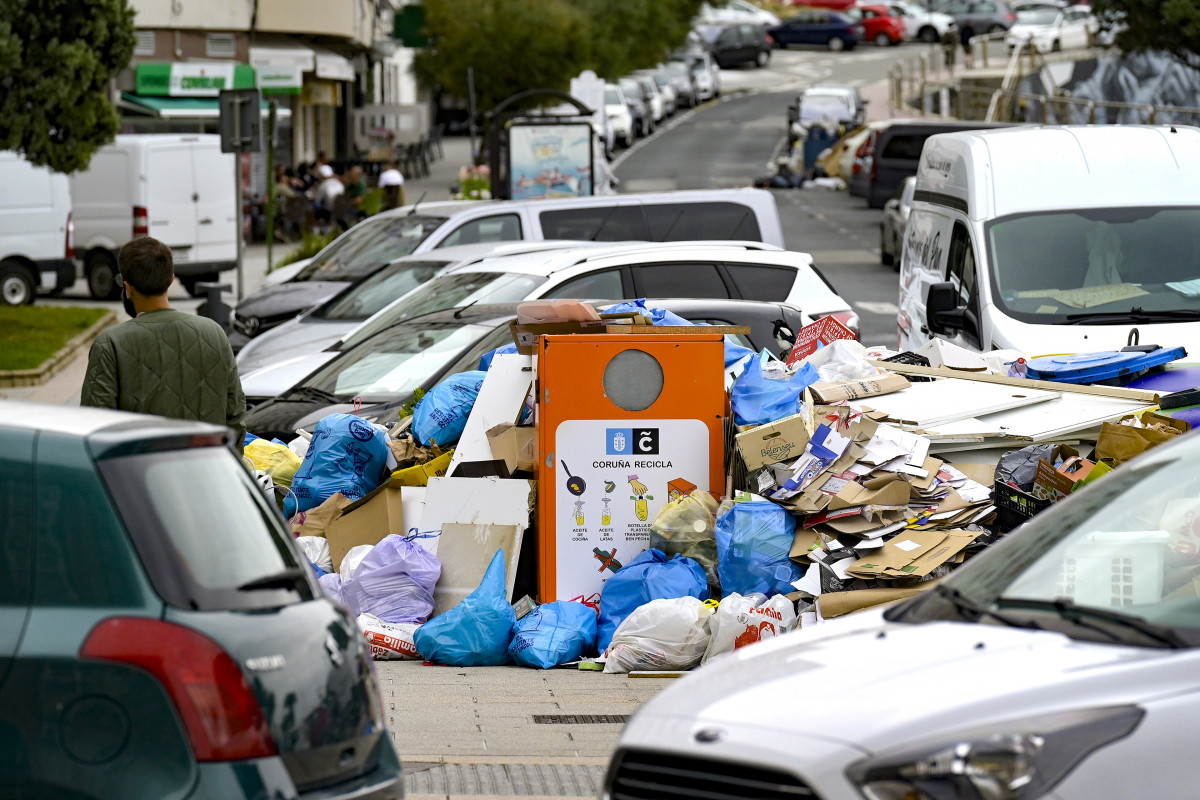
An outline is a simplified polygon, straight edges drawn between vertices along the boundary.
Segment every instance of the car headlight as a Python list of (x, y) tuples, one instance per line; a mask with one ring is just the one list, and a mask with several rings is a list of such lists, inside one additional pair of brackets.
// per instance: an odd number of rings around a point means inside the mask
[(1089, 753), (1134, 731), (1145, 712), (1137, 706), (1120, 706), (1058, 713), (1016, 721), (1005, 725), (965, 732), (959, 736), (875, 756), (855, 763), (847, 771), (847, 777), (871, 800), (1031, 800), (1045, 795)]

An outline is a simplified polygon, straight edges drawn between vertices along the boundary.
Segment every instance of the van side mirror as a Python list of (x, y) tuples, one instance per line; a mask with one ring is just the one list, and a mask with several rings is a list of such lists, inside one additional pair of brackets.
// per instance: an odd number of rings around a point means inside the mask
[(926, 300), (926, 314), (927, 326), (930, 332), (936, 334), (944, 334), (952, 330), (961, 330), (964, 324), (965, 308), (958, 306), (958, 293), (951, 282), (941, 282), (930, 285)]

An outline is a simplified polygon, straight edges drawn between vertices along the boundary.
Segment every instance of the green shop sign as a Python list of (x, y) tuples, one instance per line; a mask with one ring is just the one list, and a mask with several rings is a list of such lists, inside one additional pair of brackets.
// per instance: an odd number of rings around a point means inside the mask
[(144, 96), (198, 97), (217, 97), (221, 90), (232, 89), (255, 88), (255, 70), (250, 65), (215, 62), (188, 62), (163, 64), (145, 63), (136, 65), (136, 94)]

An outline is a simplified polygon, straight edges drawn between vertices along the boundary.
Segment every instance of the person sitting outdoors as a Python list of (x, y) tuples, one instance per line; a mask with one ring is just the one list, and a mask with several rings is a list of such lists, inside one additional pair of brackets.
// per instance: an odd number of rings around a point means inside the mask
[(362, 215), (362, 206), (367, 190), (367, 184), (363, 172), (362, 167), (356, 164), (350, 168), (345, 181), (345, 193), (358, 211), (360, 216)]
[(388, 208), (396, 208), (405, 204), (404, 177), (393, 162), (386, 162), (379, 176), (378, 187), (383, 190), (387, 199)]
[(292, 170), (279, 165), (275, 171), (275, 179), (273, 190), (277, 202), (285, 202), (296, 196), (296, 192), (293, 187), (292, 180), (294, 176)]
[(327, 222), (332, 220), (332, 210), (336, 199), (345, 193), (345, 187), (341, 180), (335, 175), (331, 167), (325, 163), (317, 166), (316, 170), (319, 182), (313, 191), (314, 210), (318, 221)]

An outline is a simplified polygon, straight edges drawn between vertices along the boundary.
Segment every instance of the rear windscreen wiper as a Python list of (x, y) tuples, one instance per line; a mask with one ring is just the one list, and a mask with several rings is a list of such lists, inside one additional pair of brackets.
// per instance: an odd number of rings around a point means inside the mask
[(256, 590), (297, 588), (299, 584), (303, 583), (305, 578), (304, 568), (292, 567), (250, 581), (237, 587), (238, 591), (252, 591)]
[(1079, 325), (1121, 323), (1143, 323), (1200, 320), (1200, 310), (1179, 309), (1175, 310), (1146, 310), (1136, 307), (1128, 311), (1116, 312), (1089, 312), (1066, 315), (1062, 324)]
[(1189, 647), (1188, 643), (1171, 628), (1155, 624), (1141, 618), (1102, 608), (1077, 605), (1074, 601), (1064, 598), (1045, 600), (1026, 598), (1001, 598), (997, 599), (997, 604), (1004, 607), (1051, 611), (1066, 620), (1101, 631), (1116, 639), (1112, 632), (1086, 622), (1087, 618), (1100, 620), (1133, 630), (1148, 638), (1159, 642), (1173, 649), (1180, 649)]

